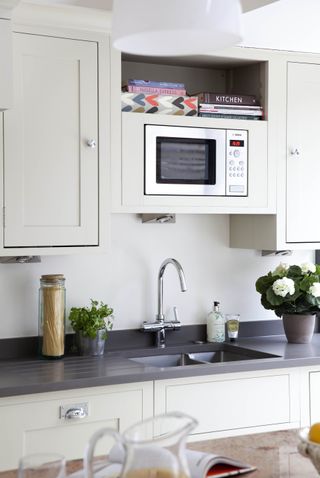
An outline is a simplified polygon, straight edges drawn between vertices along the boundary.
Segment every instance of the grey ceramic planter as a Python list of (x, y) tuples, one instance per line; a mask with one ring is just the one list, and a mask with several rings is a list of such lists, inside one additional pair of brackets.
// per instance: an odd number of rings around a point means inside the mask
[(95, 338), (84, 337), (81, 332), (77, 332), (77, 342), (80, 355), (96, 356), (100, 356), (104, 354), (105, 340), (104, 335), (105, 337), (105, 330), (98, 330)]
[(289, 314), (283, 314), (283, 324), (288, 343), (292, 343), (301, 344), (310, 343), (314, 332), (315, 322), (315, 315)]

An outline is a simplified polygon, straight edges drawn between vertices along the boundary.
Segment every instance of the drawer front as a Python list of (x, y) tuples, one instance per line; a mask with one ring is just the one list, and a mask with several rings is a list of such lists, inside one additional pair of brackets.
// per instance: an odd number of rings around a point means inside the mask
[(242, 378), (232, 380), (200, 381), (196, 383), (182, 384), (174, 383), (165, 385), (158, 382), (156, 390), (156, 403), (165, 403), (165, 412), (179, 410), (191, 415), (197, 419), (199, 423), (193, 434), (202, 434), (212, 432), (286, 423), (290, 422), (290, 384), (289, 375), (273, 375), (271, 376)]
[[(132, 384), (128, 385), (128, 389), (119, 390), (120, 386), (112, 387), (110, 391), (105, 387), (96, 395), (85, 393), (80, 396), (78, 390), (74, 395), (70, 391), (57, 398), (50, 398), (50, 394), (38, 394), (47, 396), (42, 400), (33, 394), (35, 401), (25, 396), (23, 401), (19, 403), (0, 405), (0, 421), (1, 425), (0, 440), (0, 470), (6, 470), (16, 468), (21, 455), (43, 452), (55, 452), (63, 454), (67, 459), (82, 458), (86, 444), (91, 435), (97, 430), (103, 427), (111, 427), (121, 432), (134, 423), (152, 415), (152, 383), (136, 385)], [(85, 418), (72, 419), (60, 418), (62, 408), (66, 409), (80, 403), (87, 404), (88, 414)], [(96, 452), (106, 452), (110, 443), (104, 441)]]

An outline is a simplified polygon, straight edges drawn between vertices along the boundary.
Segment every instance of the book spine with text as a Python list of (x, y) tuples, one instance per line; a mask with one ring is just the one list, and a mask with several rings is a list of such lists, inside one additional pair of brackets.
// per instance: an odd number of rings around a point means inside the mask
[(186, 89), (184, 83), (173, 82), (155, 81), (149, 80), (129, 79), (127, 82), (128, 85), (135, 86), (149, 87), (162, 88), (182, 89)]
[(184, 89), (164, 88), (156, 87), (142, 86), (138, 86), (128, 85), (128, 92), (135, 93), (143, 93), (152, 94), (167, 95), (186, 96), (186, 90)]
[(261, 116), (253, 116), (242, 114), (243, 115), (236, 114), (232, 114), (212, 113), (199, 113), (199, 117), (215, 118), (234, 119), (253, 120), (260, 120), (261, 118)]
[(258, 116), (263, 116), (263, 112), (260, 110), (252, 110), (240, 109), (232, 108), (234, 109), (228, 108), (230, 109), (224, 108), (212, 109), (200, 108), (199, 111), (201, 113), (226, 114), (224, 115), (237, 115)]
[(199, 103), (199, 108), (202, 109), (211, 110), (228, 109), (236, 109), (236, 110), (240, 109), (252, 111), (261, 111), (264, 109), (260, 106), (247, 105), (239, 104), (221, 104), (203, 103)]
[(221, 94), (208, 92), (208, 93), (205, 92), (197, 94), (199, 102), (217, 104), (240, 105), (259, 105), (254, 95), (226, 94)]

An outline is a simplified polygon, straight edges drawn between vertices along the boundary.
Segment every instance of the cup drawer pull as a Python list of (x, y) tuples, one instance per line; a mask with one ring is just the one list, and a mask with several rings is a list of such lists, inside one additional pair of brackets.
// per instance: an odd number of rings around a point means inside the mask
[(88, 416), (88, 404), (86, 403), (83, 403), (79, 404), (69, 404), (65, 406), (60, 406), (60, 417), (61, 419), (70, 420), (77, 420), (85, 418)]

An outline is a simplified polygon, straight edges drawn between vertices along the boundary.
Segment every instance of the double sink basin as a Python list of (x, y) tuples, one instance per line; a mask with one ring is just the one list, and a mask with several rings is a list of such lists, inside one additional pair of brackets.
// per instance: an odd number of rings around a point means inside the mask
[(200, 352), (186, 351), (178, 353), (134, 357), (130, 358), (131, 361), (148, 366), (163, 368), (170, 367), (197, 365), (202, 364), (213, 364), (237, 361), (242, 361), (264, 359), (278, 358), (280, 356), (268, 353), (222, 343), (224, 344), (219, 344), (205, 345), (201, 346), (206, 349)]

